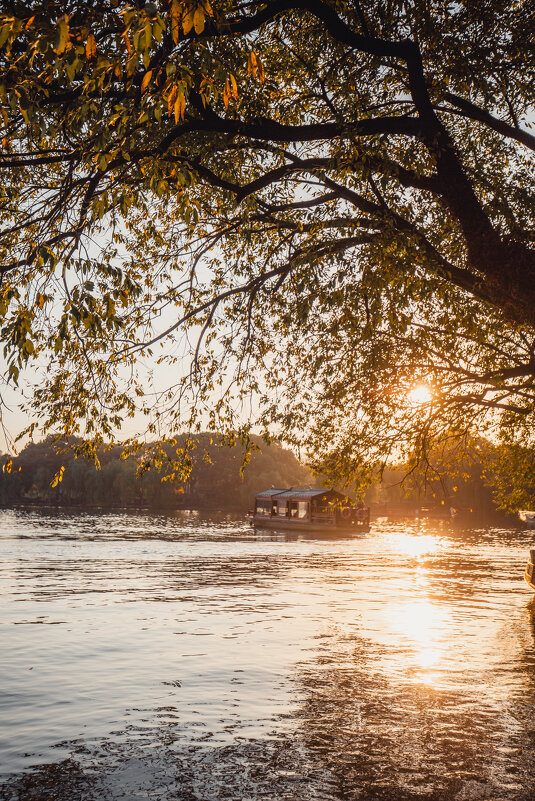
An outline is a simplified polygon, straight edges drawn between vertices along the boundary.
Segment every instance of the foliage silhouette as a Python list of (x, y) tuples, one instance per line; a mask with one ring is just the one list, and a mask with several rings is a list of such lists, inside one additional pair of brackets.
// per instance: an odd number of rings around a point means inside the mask
[[(446, 436), (488, 429), (527, 444), (532, 441), (535, 385), (535, 273), (533, 185), (535, 138), (528, 128), (535, 84), (534, 17), (527, 2), (430, 2), (315, 0), (137, 2), (66, 3), (11, 1), (0, 18), (0, 112), (3, 118), (0, 201), (1, 310), (8, 378), (15, 383), (27, 363), (49, 363), (33, 393), (34, 425), (65, 435), (81, 434), (93, 449), (138, 411), (146, 412), (150, 433), (208, 428), (272, 430), (309, 449), (319, 467), (342, 480), (370, 479), (368, 464), (414, 452), (423, 463), (432, 444)], [(140, 364), (153, 356), (174, 372), (168, 393), (156, 377), (152, 389)], [(409, 394), (417, 382), (430, 386), (430, 401), (415, 407)]]

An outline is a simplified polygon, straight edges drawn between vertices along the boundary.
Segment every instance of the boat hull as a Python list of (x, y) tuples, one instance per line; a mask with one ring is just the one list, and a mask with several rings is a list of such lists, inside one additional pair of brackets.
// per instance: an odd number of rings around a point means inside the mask
[(518, 514), (520, 521), (528, 528), (535, 528), (535, 512), (527, 510), (520, 510)]
[(535, 548), (530, 551), (530, 557), (526, 567), (524, 578), (529, 587), (535, 592)]
[(272, 529), (276, 529), (280, 531), (296, 533), (302, 532), (311, 533), (318, 533), (336, 536), (337, 534), (366, 533), (369, 531), (369, 523), (365, 522), (356, 522), (353, 524), (334, 524), (316, 523), (309, 521), (302, 521), (288, 522), (287, 520), (273, 519), (260, 519), (254, 518), (250, 521), (255, 528)]

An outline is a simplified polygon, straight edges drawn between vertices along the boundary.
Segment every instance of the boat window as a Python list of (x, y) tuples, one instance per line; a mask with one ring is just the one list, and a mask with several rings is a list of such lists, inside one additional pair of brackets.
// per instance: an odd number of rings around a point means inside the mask
[(308, 505), (306, 501), (299, 501), (298, 504), (298, 518), (302, 519), (307, 517)]
[(271, 510), (271, 500), (257, 500), (256, 505), (256, 515), (269, 515)]
[(288, 506), (287, 501), (283, 501), (279, 500), (277, 503), (278, 511), (278, 516), (282, 516), (286, 517), (287, 515), (287, 510)]

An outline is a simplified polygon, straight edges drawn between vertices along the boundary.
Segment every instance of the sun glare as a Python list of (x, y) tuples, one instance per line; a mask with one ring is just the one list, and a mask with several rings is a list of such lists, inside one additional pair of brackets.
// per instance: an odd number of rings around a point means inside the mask
[(418, 405), (423, 405), (431, 401), (432, 395), (430, 388), (425, 384), (417, 384), (413, 389), (409, 391), (408, 398), (411, 404)]

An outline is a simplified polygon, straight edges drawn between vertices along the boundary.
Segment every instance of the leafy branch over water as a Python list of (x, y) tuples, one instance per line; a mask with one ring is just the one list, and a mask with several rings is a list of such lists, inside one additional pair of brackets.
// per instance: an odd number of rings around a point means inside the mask
[[(371, 465), (417, 453), (421, 458), (443, 438), (484, 431), (532, 445), (535, 401), (535, 243), (533, 188), (535, 138), (528, 127), (535, 89), (534, 18), (528, 2), (424, 3), (327, 0), (181, 1), (122, 4), (115, 0), (92, 4), (72, 0), (59, 12), (56, 2), (14, 2), (0, 17), (0, 113), (4, 125), (0, 155), (0, 310), (8, 379), (15, 384), (25, 366), (48, 364), (32, 395), (34, 419), (44, 432), (83, 436), (93, 450), (113, 436), (127, 417), (146, 413), (151, 437), (178, 430), (234, 430), (256, 424), (308, 449), (322, 469), (341, 480), (365, 479)], [(169, 383), (149, 386), (144, 365), (149, 359), (167, 367)], [(416, 408), (407, 400), (416, 381), (431, 386), (431, 401)]]

